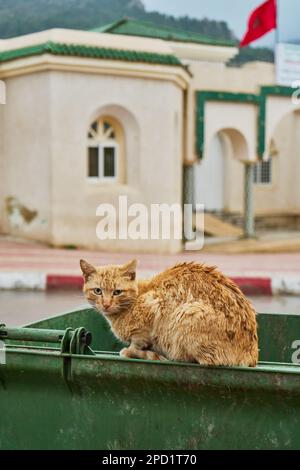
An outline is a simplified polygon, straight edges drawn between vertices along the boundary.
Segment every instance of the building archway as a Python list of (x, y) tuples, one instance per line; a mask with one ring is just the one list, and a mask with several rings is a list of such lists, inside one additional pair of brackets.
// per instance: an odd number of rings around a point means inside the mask
[(299, 146), (300, 145), (300, 109), (285, 112), (274, 126), (272, 134), (269, 137), (265, 154), (265, 159), (270, 159), (269, 168), (270, 170), (269, 181), (258, 181), (254, 186), (254, 196), (257, 209), (256, 211), (257, 215), (291, 215), (299, 211), (300, 207), (300, 192), (298, 178), (300, 171)]
[(227, 128), (218, 130), (208, 144), (206, 155), (201, 162), (196, 165), (195, 172), (195, 201), (200, 204), (204, 204), (206, 211), (218, 212), (229, 211), (242, 211), (243, 205), (243, 167), (242, 162), (248, 159), (248, 145), (245, 137), (239, 130), (232, 128)]

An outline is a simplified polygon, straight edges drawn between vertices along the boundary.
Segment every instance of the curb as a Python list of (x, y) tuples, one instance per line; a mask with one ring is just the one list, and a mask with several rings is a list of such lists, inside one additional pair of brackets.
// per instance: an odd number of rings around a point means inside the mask
[[(0, 289), (7, 290), (35, 290), (40, 291), (70, 289), (81, 289), (83, 285), (83, 278), (79, 275), (74, 275), (50, 274), (35, 272), (0, 272)], [(300, 276), (280, 276), (261, 277), (253, 277), (235, 276), (231, 278), (240, 288), (246, 295), (256, 296), (289, 295), (300, 296)], [(147, 272), (147, 276), (145, 276), (146, 272), (144, 272), (145, 278), (154, 273)]]
[[(237, 278), (231, 278), (241, 289), (245, 294), (250, 295), (272, 295), (271, 284), (271, 279), (255, 278), (248, 278), (239, 277)], [(83, 285), (83, 281), (81, 276), (47, 276), (46, 289), (64, 289), (66, 288), (81, 289)], [(300, 282), (299, 284), (299, 294), (300, 292)]]
[(232, 281), (236, 283), (245, 295), (258, 296), (271, 296), (273, 295), (271, 278), (247, 277), (231, 277)]
[(46, 290), (50, 290), (73, 289), (82, 289), (83, 285), (83, 280), (82, 276), (62, 275), (47, 275), (46, 278)]

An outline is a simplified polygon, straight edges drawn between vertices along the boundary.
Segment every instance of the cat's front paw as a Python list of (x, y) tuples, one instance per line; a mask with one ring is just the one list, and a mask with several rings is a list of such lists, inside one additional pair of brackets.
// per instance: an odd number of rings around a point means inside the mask
[(125, 357), (128, 358), (132, 357), (131, 353), (129, 349), (130, 348), (124, 348), (119, 352), (121, 353), (119, 353), (121, 357)]
[(151, 360), (155, 361), (159, 361), (163, 358), (154, 352), (149, 350), (142, 350), (130, 347), (129, 348), (125, 348), (120, 351), (120, 356), (122, 357), (134, 359)]
[(146, 355), (145, 359), (150, 360), (156, 361), (160, 361), (161, 359), (161, 358), (158, 354), (153, 351), (145, 351)]

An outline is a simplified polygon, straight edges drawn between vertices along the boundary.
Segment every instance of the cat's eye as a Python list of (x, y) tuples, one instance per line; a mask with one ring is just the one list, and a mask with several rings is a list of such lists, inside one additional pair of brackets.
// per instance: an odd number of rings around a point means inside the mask
[(120, 295), (123, 291), (118, 289), (116, 289), (115, 291), (114, 289), (113, 295), (116, 296)]
[(100, 288), (96, 288), (93, 290), (96, 295), (101, 295), (102, 293), (102, 289)]

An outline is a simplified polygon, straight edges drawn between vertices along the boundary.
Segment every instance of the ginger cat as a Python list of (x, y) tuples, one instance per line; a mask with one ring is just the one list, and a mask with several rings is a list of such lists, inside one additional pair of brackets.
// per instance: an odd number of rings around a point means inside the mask
[(116, 337), (130, 345), (119, 353), (124, 357), (157, 360), (166, 358), (173, 361), (195, 362), (205, 365), (234, 366), (256, 366), (258, 359), (258, 344), (256, 314), (250, 303), (236, 285), (214, 267), (193, 263), (178, 264), (147, 281), (136, 281), (136, 260), (122, 266), (111, 265), (97, 268), (81, 259), (80, 263), (84, 278), (84, 293), (89, 303), (104, 315)]

